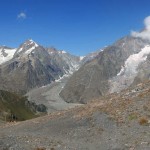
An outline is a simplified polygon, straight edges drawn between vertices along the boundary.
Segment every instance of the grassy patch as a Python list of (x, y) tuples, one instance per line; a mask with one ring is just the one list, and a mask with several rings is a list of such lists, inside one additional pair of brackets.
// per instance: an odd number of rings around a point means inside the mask
[(128, 120), (133, 120), (137, 119), (137, 114), (135, 113), (131, 113), (130, 115), (129, 113)]
[(15, 115), (17, 118), (17, 120), (21, 120), (19, 121), (30, 119), (36, 117), (35, 113), (30, 110), (30, 108), (29, 108), (25, 105), (25, 101), (27, 100), (25, 97), (19, 96), (13, 93), (7, 92), (9, 91), (4, 91), (0, 90), (0, 116), (2, 120), (4, 120), (8, 121), (10, 118), (11, 114)]

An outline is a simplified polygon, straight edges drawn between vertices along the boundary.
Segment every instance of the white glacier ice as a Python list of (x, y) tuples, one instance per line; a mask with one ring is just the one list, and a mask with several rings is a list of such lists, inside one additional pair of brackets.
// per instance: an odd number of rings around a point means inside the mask
[[(5, 48), (7, 49), (4, 48), (0, 48), (0, 64), (1, 64), (10, 60), (13, 58), (14, 54), (16, 51), (16, 49), (9, 49)], [(6, 55), (6, 57), (3, 53), (3, 51)]]
[(124, 67), (123, 65), (120, 71), (117, 75), (117, 76), (111, 79), (110, 82), (110, 91), (111, 93), (119, 91), (129, 86), (133, 83), (134, 79), (136, 76), (138, 72), (138, 67), (142, 62), (146, 61), (148, 54), (150, 54), (150, 45), (145, 46), (142, 50), (141, 48), (141, 51), (139, 53), (130, 55), (126, 61), (125, 62)]

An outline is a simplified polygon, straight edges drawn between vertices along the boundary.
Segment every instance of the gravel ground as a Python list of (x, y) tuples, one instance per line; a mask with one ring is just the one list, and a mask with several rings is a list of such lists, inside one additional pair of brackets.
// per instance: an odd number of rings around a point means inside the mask
[(97, 100), (95, 100), (85, 105), (62, 111), (55, 112), (45, 116), (34, 119), (21, 122), (2, 124), (0, 124), (0, 150), (150, 150), (150, 82), (139, 85), (137, 88), (133, 89), (126, 90), (118, 94), (117, 93), (109, 95)]
[(30, 150), (40, 148), (44, 148), (48, 150), (53, 150), (51, 149), (60, 150), (135, 150), (133, 149), (140, 150), (150, 150), (150, 133), (148, 132), (150, 128), (149, 126), (141, 126), (135, 123), (130, 124), (130, 126), (125, 124), (123, 125), (119, 125), (114, 121), (110, 119), (108, 115), (101, 113), (96, 113), (90, 118), (84, 118), (80, 120), (74, 119), (68, 114), (62, 117), (58, 117), (52, 118), (49, 116), (16, 124), (1, 128), (0, 135), (0, 149), (2, 150), (6, 149), (21, 150)]

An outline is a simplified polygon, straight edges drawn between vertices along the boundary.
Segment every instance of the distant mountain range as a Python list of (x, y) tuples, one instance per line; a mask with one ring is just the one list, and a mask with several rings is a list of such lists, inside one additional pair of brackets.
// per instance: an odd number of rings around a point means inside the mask
[(10, 91), (14, 91), (18, 93), (25, 93), (31, 89), (35, 87), (39, 87), (50, 83), (60, 78), (65, 74), (72, 74), (79, 67), (80, 63), (80, 57), (74, 56), (64, 51), (59, 51), (54, 48), (45, 48), (32, 40), (28, 40), (21, 44), (20, 47), (15, 49), (9, 48), (5, 46), (0, 47), (0, 82), (0, 89), (8, 90)]
[[(111, 45), (85, 56), (75, 56), (70, 54), (63, 50), (58, 50), (54, 48), (46, 48), (38, 44), (32, 40), (28, 40), (21, 44), (19, 48), (14, 49), (4, 46), (0, 46), (0, 138), (0, 149), (72, 149), (90, 149), (95, 150), (104, 149), (115, 150), (136, 149), (141, 150), (146, 149), (150, 149), (150, 134), (148, 134), (150, 123), (150, 39), (150, 31), (142, 30), (140, 33), (136, 32), (130, 36), (123, 37)], [(32, 119), (27, 121), (22, 120)]]
[(22, 94), (28, 93), (31, 89), (40, 87), (51, 83), (59, 80), (65, 75), (71, 75), (71, 77), (65, 86), (60, 93), (60, 95), (66, 102), (81, 103), (86, 103), (90, 100), (95, 99), (101, 96), (105, 95), (109, 93), (118, 92), (130, 86), (135, 85), (146, 80), (149, 80), (150, 76), (150, 41), (139, 37), (127, 36), (120, 39), (113, 44), (102, 49), (98, 51), (91, 53), (84, 57), (74, 56), (70, 54), (63, 50), (61, 51), (54, 48), (46, 48), (38, 44), (32, 40), (28, 40), (21, 44), (19, 48), (14, 49), (4, 46), (0, 47), (0, 89), (5, 90), (16, 92)]
[(130, 36), (126, 36), (113, 44), (103, 49), (94, 59), (90, 61), (85, 63), (78, 71), (74, 73), (60, 94), (63, 99), (68, 102), (81, 103), (86, 103), (90, 100), (92, 100), (109, 93), (118, 92), (128, 87), (149, 79), (150, 79), (150, 44), (149, 40), (143, 40), (145, 39)]

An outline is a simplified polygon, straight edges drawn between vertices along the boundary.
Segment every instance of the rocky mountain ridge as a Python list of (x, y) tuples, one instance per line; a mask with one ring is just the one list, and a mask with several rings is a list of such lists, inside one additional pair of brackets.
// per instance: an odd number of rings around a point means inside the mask
[(149, 44), (150, 46), (150, 41), (137, 37), (130, 36), (126, 36), (113, 44), (107, 47), (101, 52), (92, 60), (86, 63), (76, 72), (72, 76), (60, 94), (66, 102), (73, 102), (86, 103), (90, 100), (104, 95), (108, 93), (117, 92), (134, 84), (134, 85), (142, 81), (149, 79), (150, 75), (149, 69), (150, 65), (149, 60), (150, 55), (150, 51)]
[(32, 40), (27, 40), (16, 49), (10, 49), (3, 47), (1, 49), (1, 54), (0, 56), (6, 61), (1, 61), (0, 72), (0, 80), (2, 81), (0, 84), (0, 89), (2, 89), (12, 91), (19, 93), (25, 93), (31, 89), (35, 87), (40, 87), (42, 86), (50, 83), (61, 78), (64, 74), (71, 74), (76, 70), (77, 70), (80, 64), (80, 58), (76, 56), (74, 56), (64, 51), (59, 51), (53, 48), (45, 48), (38, 44)]

